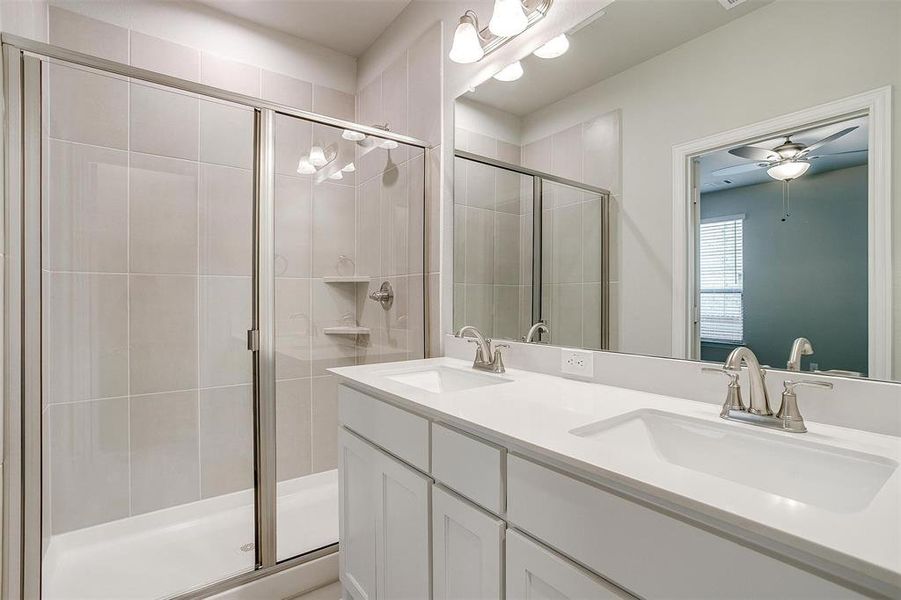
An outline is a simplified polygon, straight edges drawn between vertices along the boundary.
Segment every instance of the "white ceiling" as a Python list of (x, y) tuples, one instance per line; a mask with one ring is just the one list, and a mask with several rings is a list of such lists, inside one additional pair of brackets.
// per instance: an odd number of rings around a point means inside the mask
[[(815, 150), (810, 154), (820, 157), (811, 161), (811, 166), (805, 176), (865, 164), (868, 159), (868, 154), (864, 152), (850, 155), (833, 156), (839, 153), (866, 150), (868, 146), (868, 120), (865, 116), (859, 118), (801, 131), (791, 136), (792, 141), (809, 145), (847, 127), (854, 126), (859, 128), (850, 133)], [(726, 167), (755, 162), (730, 154), (727, 149), (706, 155), (700, 158), (701, 182), (701, 193), (710, 192), (774, 181), (766, 173), (765, 168), (725, 177), (713, 177), (712, 172)], [(784, 135), (751, 145), (771, 150), (784, 141)]]
[(351, 56), (359, 58), (408, 4), (412, 0), (199, 0), (204, 4), (259, 25), (298, 37)]
[(531, 55), (523, 60), (524, 76), (515, 82), (501, 82), (491, 79), (481, 84), (468, 98), (521, 117), (564, 98), (597, 82), (601, 81), (708, 32), (767, 4), (773, 0), (749, 0), (727, 11), (717, 0), (617, 0), (604, 9), (605, 14), (571, 36), (571, 46), (567, 53), (555, 59), (541, 59)]

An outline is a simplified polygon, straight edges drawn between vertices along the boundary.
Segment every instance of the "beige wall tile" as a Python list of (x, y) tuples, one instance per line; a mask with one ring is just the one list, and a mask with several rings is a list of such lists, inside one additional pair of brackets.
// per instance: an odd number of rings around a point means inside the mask
[(552, 344), (576, 347), (582, 347), (582, 284), (558, 284), (549, 286), (551, 295), (553, 296), (550, 322)]
[(297, 379), (276, 382), (276, 446), (277, 450), (276, 467), (278, 481), (283, 481), (309, 474), (311, 470), (311, 379)]
[(493, 283), (494, 279), (495, 218), (496, 212), (466, 206), (465, 211), (465, 244), (466, 248), (465, 269), (466, 283), (477, 283), (484, 284)]
[(124, 517), (129, 516), (129, 469), (128, 398), (114, 398), (89, 402), (54, 405), (44, 417), (48, 421), (50, 467), (49, 472), (52, 495), (48, 503), (51, 507), (52, 531), (57, 534)]
[(312, 184), (309, 178), (292, 177), (276, 175), (275, 180), (274, 205), (275, 255), (275, 273), (277, 277), (310, 277), (312, 265), (312, 215), (311, 190)]
[(49, 42), (54, 45), (98, 57), (123, 63), (128, 63), (129, 49), (129, 30), (62, 9), (56, 6), (49, 6)]
[(251, 276), (252, 272), (253, 254), (253, 216), (254, 196), (252, 171), (215, 165), (200, 164), (199, 216), (200, 222), (200, 274)]
[(314, 377), (312, 383), (312, 472), (316, 473), (337, 468), (337, 381), (334, 376)]
[(199, 100), (200, 141), (200, 161), (207, 163), (218, 164), (247, 169), (253, 169), (254, 125), (253, 111), (245, 107), (209, 100)]
[(185, 94), (139, 83), (132, 83), (130, 87), (130, 148), (134, 151), (150, 154), (193, 160), (198, 160), (198, 99)]
[(125, 80), (110, 76), (100, 75), (60, 64), (51, 64), (49, 68), (49, 136), (54, 138), (119, 149), (127, 149), (128, 135), (128, 84)]
[(199, 322), (200, 326), (199, 371), (200, 387), (208, 387), (252, 383), (252, 353), (247, 350), (247, 332), (252, 326), (252, 282), (250, 277), (201, 277), (200, 282)]
[(323, 114), (333, 117), (350, 121), (354, 121), (355, 104), (353, 95), (320, 85), (314, 85), (313, 94), (313, 111), (319, 114)]
[[(275, 170), (276, 174), (298, 177), (297, 169), (300, 158), (308, 155), (312, 145), (312, 123), (296, 118), (283, 115), (277, 115), (275, 121)], [(305, 179), (309, 179), (308, 175)]]
[(192, 81), (199, 81), (200, 75), (200, 50), (131, 30), (130, 34), (131, 62), (133, 66)]
[(519, 341), (521, 336), (525, 335), (527, 331), (522, 331), (519, 326), (520, 308), (520, 285), (495, 285), (493, 292), (494, 330), (492, 335), (498, 339), (510, 339)]
[(51, 140), (49, 144), (48, 205), (49, 232), (46, 238), (48, 251), (45, 266), (55, 270), (76, 270), (96, 272), (100, 271), (121, 273), (127, 271), (127, 232), (128, 156), (126, 152)]
[(202, 51), (201, 56), (201, 83), (243, 94), (256, 97), (260, 97), (260, 69), (255, 66), (235, 61)]
[(499, 169), (495, 169), (495, 196), (496, 210), (500, 212), (504, 212), (517, 215), (521, 213), (522, 205), (521, 199), (522, 189), (521, 180), (522, 176), (517, 173), (506, 171)]
[(552, 135), (552, 148), (550, 172), (558, 176), (582, 182), (582, 159), (583, 155), (582, 134), (582, 123)]
[(356, 195), (356, 217), (357, 221), (356, 234), (356, 272), (361, 275), (376, 276), (380, 274), (381, 266), (381, 245), (380, 224), (381, 202), (380, 198), (381, 190), (381, 184), (379, 178), (373, 178), (359, 186)]
[[(424, 218), (428, 213), (430, 208), (425, 206), (426, 199), (425, 180), (425, 155), (420, 152), (411, 159), (406, 165), (408, 174), (407, 195), (408, 217), (406, 229), (407, 245), (406, 273), (424, 273), (424, 241), (423, 236)], [(432, 236), (440, 236), (440, 229), (430, 229)]]
[(198, 421), (198, 393), (194, 391), (168, 393), (130, 397), (130, 429), (132, 514), (139, 514), (198, 500), (200, 496)]
[(441, 24), (437, 23), (420, 37), (409, 50), (409, 127), (410, 135), (437, 145), (441, 142), (442, 81), (442, 37)]
[(49, 275), (48, 305), (46, 318), (47, 356), (46, 372), (48, 386), (47, 401), (53, 403), (128, 395), (128, 352), (127, 279), (125, 275), (112, 275), (69, 273), (54, 273)]
[(553, 229), (553, 245), (544, 247), (544, 253), (551, 249), (553, 266), (553, 276), (552, 283), (572, 283), (582, 281), (581, 204), (575, 204), (554, 210)]
[(466, 170), (466, 203), (468, 206), (494, 210), (496, 202), (495, 189), (495, 185), (496, 169), (487, 165), (475, 163), (468, 163)]
[(261, 96), (267, 100), (302, 110), (312, 110), (312, 101), (313, 89), (312, 83), (263, 69), (261, 76), (262, 92)]
[(201, 390), (199, 394), (199, 441), (201, 484), (201, 497), (207, 498), (242, 490), (252, 489), (254, 480), (254, 457), (252, 385), (230, 387)]
[(341, 274), (338, 269), (345, 267), (339, 259), (342, 255), (355, 261), (355, 243), (354, 239), (355, 221), (355, 192), (352, 187), (327, 183), (313, 186), (313, 275), (317, 276)]
[(542, 138), (542, 139), (525, 145), (522, 149), (522, 165), (528, 168), (546, 172), (549, 172), (551, 168), (551, 143), (550, 138)]
[(500, 140), (497, 141), (497, 154), (499, 160), (517, 165), (521, 164), (521, 146)]
[(601, 349), (602, 334), (601, 327), (602, 318), (601, 320), (602, 299), (601, 294), (602, 286), (599, 284), (584, 284), (582, 287), (582, 320), (583, 336), (582, 343), (584, 347), (594, 349)]
[(463, 322), (467, 325), (472, 325), (489, 337), (494, 335), (494, 286), (490, 284), (465, 284), (464, 289), (465, 317)]
[(381, 266), (379, 274), (384, 275), (395, 275), (407, 272), (408, 251), (407, 246), (407, 228), (409, 216), (408, 171), (407, 165), (401, 165), (385, 172), (381, 179), (379, 232), (381, 240)]
[(521, 220), (518, 215), (503, 213), (495, 213), (494, 244), (494, 283), (504, 285), (519, 285), (521, 273), (520, 261), (521, 255), (520, 232)]
[(584, 179), (586, 183), (607, 189), (617, 194), (621, 192), (621, 152), (622, 154), (620, 127), (621, 112), (614, 111), (585, 124), (585, 128), (583, 133), (584, 145), (583, 167)]
[(327, 327), (353, 324), (356, 319), (356, 298), (354, 292), (354, 286), (326, 284), (320, 278), (311, 281), (312, 293), (313, 336), (312, 341), (312, 376), (325, 375), (328, 368), (355, 364), (356, 352), (355, 338), (351, 336), (326, 335), (323, 330)]
[(382, 74), (382, 111), (384, 119), (391, 131), (406, 134), (408, 130), (408, 108), (407, 53), (405, 52), (388, 67)]
[(276, 347), (276, 378), (281, 379), (290, 379), (310, 376), (312, 316), (311, 317), (310, 279), (297, 279), (275, 278), (275, 325)]
[(130, 282), (130, 377), (132, 394), (192, 389), (197, 388), (197, 317), (196, 278), (182, 276), (130, 275)]
[(150, 273), (187, 274), (197, 273), (197, 184), (198, 172), (196, 163), (148, 155), (132, 154), (130, 172), (130, 193), (129, 236), (130, 272)]
[(411, 275), (407, 277), (408, 303), (407, 350), (409, 359), (417, 359), (424, 358), (424, 328), (425, 324), (424, 287), (428, 281), (424, 275)]

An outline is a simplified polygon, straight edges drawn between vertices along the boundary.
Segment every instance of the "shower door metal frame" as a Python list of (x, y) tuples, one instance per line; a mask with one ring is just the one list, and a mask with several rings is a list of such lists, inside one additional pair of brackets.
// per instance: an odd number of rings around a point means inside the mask
[(3, 355), (3, 444), (2, 583), (0, 598), (40, 598), (42, 550), (41, 429), (41, 184), (42, 104), (41, 67), (44, 60), (56, 60), (241, 105), (254, 110), (254, 183), (252, 329), (248, 331), (248, 350), (253, 352), (254, 422), (254, 479), (256, 555), (255, 569), (173, 596), (179, 600), (203, 598), (277, 572), (338, 552), (338, 542), (279, 562), (276, 547), (277, 485), (275, 469), (275, 370), (273, 249), (274, 245), (274, 120), (277, 113), (315, 123), (359, 132), (371, 136), (423, 149), (423, 340), (425, 356), (429, 355), (428, 252), (429, 171), (431, 146), (423, 140), (279, 104), (3, 33), (2, 40), (4, 115), (3, 169), (4, 173), (5, 249)]
[(609, 190), (581, 182), (462, 150), (454, 150), (455, 157), (531, 177), (533, 178), (532, 192), (533, 198), (532, 267), (532, 324), (541, 320), (543, 274), (542, 272), (543, 238), (542, 233), (543, 197), (546, 181), (579, 189), (602, 197), (600, 216), (601, 238), (601, 257), (600, 261), (601, 293), (601, 350), (607, 350), (609, 346), (609, 274), (610, 242), (609, 206), (611, 194)]

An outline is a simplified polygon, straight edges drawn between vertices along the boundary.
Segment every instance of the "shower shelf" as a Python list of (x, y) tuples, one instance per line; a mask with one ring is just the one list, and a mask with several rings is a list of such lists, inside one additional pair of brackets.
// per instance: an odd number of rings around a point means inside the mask
[(369, 335), (371, 331), (370, 328), (357, 326), (338, 326), (336, 327), (327, 327), (322, 330), (325, 335)]
[(323, 282), (328, 284), (343, 283), (367, 283), (371, 280), (369, 276), (361, 275), (353, 275), (349, 276), (323, 276)]

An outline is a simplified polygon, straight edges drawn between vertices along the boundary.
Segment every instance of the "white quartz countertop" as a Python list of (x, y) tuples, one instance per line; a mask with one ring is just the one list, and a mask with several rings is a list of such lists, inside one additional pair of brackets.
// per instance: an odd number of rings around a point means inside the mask
[[(867, 505), (857, 510), (832, 510), (788, 498), (702, 472), (656, 461), (627, 451), (613, 452), (591, 439), (571, 434), (570, 430), (641, 409), (654, 409), (767, 435), (869, 454), (901, 464), (901, 438), (809, 422), (807, 434), (784, 433), (721, 420), (718, 405), (512, 369), (499, 376), (510, 382), (452, 392), (434, 393), (389, 379), (385, 376), (435, 365), (472, 371), (470, 362), (445, 357), (426, 360), (356, 366), (331, 369), (343, 382), (391, 401), (397, 405), (503, 443), (512, 449), (536, 453), (642, 498), (658, 499), (662, 505), (737, 535), (746, 534), (754, 543), (771, 542), (776, 550), (827, 569), (831, 564), (875, 580), (881, 589), (901, 590), (901, 467), (896, 469)], [(752, 464), (756, 457), (746, 456), (745, 460)]]

